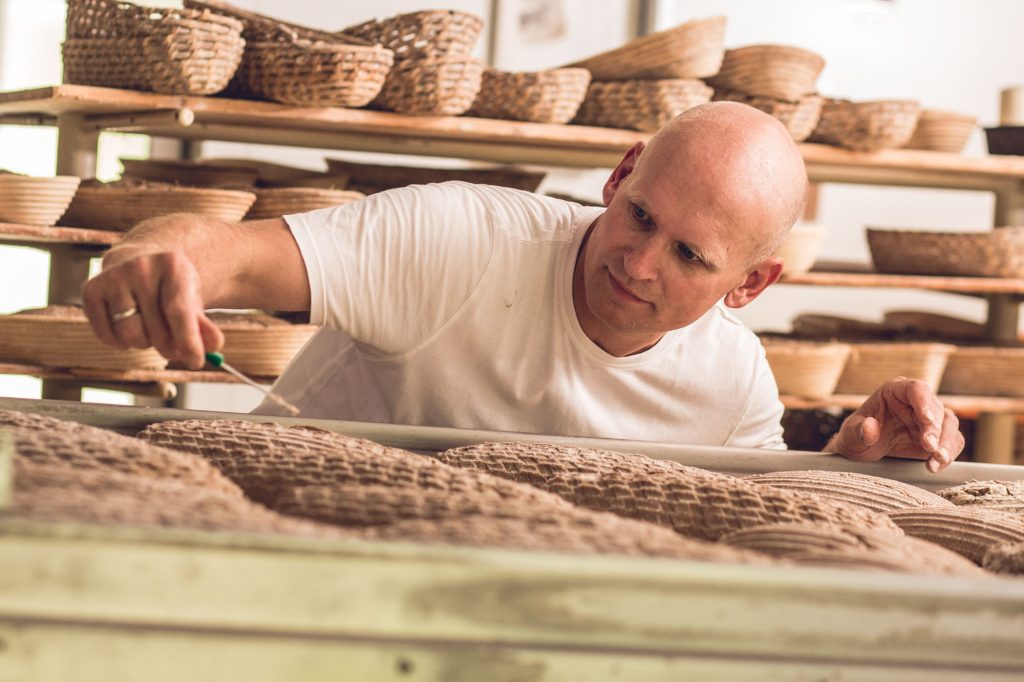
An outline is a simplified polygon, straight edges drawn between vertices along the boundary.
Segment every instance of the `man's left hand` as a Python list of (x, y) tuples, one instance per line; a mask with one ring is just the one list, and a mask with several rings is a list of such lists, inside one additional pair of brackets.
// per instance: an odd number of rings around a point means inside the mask
[(963, 451), (965, 440), (959, 429), (959, 420), (950, 409), (946, 408), (930, 388), (922, 381), (903, 378), (896, 378), (885, 383), (870, 396), (857, 411), (844, 421), (839, 431), (825, 448), (856, 461), (876, 461), (886, 456), (892, 456), (927, 460), (925, 465), (933, 474), (947, 467)]

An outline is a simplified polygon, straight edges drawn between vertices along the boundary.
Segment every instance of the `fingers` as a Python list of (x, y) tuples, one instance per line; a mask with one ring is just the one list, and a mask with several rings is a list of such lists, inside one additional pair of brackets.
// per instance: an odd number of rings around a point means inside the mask
[(926, 383), (915, 380), (907, 383), (905, 398), (913, 410), (918, 433), (917, 441), (920, 447), (927, 453), (937, 454), (941, 446), (940, 442), (942, 435), (946, 409), (938, 398)]
[(858, 461), (875, 461), (884, 457), (887, 453), (881, 440), (881, 426), (877, 419), (865, 416), (859, 413), (853, 413), (841, 426), (836, 443), (836, 451), (843, 456)]
[(953, 411), (948, 408), (944, 408), (942, 426), (937, 449), (926, 463), (926, 467), (933, 473), (943, 470), (957, 458), (964, 448), (965, 440), (959, 429), (959, 420)]

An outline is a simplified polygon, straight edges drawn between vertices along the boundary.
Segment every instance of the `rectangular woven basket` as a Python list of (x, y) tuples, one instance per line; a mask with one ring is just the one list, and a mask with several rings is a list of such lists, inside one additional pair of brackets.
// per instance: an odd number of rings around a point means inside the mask
[(714, 91), (700, 80), (665, 79), (653, 80), (593, 81), (573, 123), (584, 125), (630, 129), (653, 132), (658, 130), (676, 116), (696, 106), (709, 102)]
[(886, 100), (855, 102), (838, 99), (825, 99), (818, 124), (810, 137), (810, 141), (834, 145), (857, 151), (872, 151), (902, 147), (908, 143), (916, 126), (920, 112), (920, 103), (910, 100)]
[(468, 114), (480, 117), (550, 123), (568, 123), (576, 114), (586, 94), (591, 77), (587, 70), (575, 68), (565, 68), (536, 72), (508, 72), (491, 69), (484, 70), (480, 90)]
[(868, 228), (866, 234), (875, 269), (883, 273), (904, 274), (1024, 278), (1024, 227), (1002, 227), (991, 230), (975, 232), (945, 232)]
[(887, 343), (854, 343), (847, 363), (836, 387), (836, 392), (843, 394), (871, 394), (885, 382), (896, 377), (906, 377), (923, 381), (934, 391), (938, 391), (947, 360), (956, 347), (948, 344), (891, 342)]

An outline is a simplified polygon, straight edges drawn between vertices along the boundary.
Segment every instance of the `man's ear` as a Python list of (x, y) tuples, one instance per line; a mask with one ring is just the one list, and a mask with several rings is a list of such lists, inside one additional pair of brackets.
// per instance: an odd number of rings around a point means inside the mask
[(645, 143), (639, 140), (626, 152), (607, 180), (603, 188), (603, 203), (608, 206), (622, 182), (631, 174), (635, 167), (638, 157), (645, 147)]
[(742, 308), (754, 300), (768, 287), (778, 281), (782, 273), (783, 265), (783, 260), (778, 257), (772, 256), (755, 265), (747, 274), (743, 282), (737, 287), (728, 292), (724, 299), (725, 305), (731, 308)]

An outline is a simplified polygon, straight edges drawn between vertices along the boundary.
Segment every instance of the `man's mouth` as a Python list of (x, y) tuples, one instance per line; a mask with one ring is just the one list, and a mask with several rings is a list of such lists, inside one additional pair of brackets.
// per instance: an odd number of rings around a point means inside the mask
[(618, 297), (626, 301), (636, 303), (648, 303), (648, 301), (637, 296), (619, 282), (609, 270), (608, 273), (608, 277), (611, 287)]

